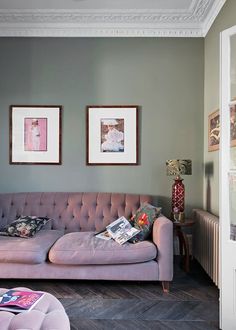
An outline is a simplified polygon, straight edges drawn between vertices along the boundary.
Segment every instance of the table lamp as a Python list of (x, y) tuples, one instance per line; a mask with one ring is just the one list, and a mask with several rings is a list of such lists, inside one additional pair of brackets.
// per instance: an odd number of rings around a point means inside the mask
[(172, 201), (171, 214), (171, 218), (176, 221), (184, 221), (184, 217), (185, 197), (185, 188), (183, 182), (182, 183), (183, 180), (180, 175), (191, 175), (192, 173), (192, 161), (190, 160), (184, 160), (174, 159), (172, 160), (167, 160), (166, 162), (167, 174), (169, 176), (175, 176), (174, 182), (172, 186)]

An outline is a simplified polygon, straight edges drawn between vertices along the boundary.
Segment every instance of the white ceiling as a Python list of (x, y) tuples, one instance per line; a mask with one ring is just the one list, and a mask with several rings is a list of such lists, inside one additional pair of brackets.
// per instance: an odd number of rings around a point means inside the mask
[(78, 37), (82, 36), (133, 37), (204, 37), (224, 4), (227, 0), (0, 0), (0, 36), (27, 36)]
[(2, 9), (41, 9), (79, 9), (143, 9), (166, 10), (182, 10), (186, 11), (200, 1), (182, 0), (1, 0), (0, 3)]

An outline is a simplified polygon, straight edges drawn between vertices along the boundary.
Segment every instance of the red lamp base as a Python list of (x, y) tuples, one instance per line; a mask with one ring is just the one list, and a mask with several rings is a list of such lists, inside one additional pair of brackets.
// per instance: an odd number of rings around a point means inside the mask
[(172, 209), (171, 207), (172, 214), (172, 218), (174, 218), (174, 220), (183, 220), (184, 216), (185, 195), (185, 188), (183, 182), (182, 183), (183, 179), (179, 176), (177, 176), (172, 186)]

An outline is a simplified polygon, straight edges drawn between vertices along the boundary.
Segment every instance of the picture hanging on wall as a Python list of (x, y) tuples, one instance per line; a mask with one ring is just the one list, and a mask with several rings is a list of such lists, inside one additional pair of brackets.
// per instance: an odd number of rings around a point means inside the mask
[(220, 137), (220, 117), (219, 110), (214, 111), (216, 112), (211, 113), (208, 117), (208, 151), (214, 151), (219, 149)]
[(87, 106), (86, 121), (87, 126), (86, 135), (86, 142), (87, 146), (86, 155), (86, 161), (87, 165), (138, 165), (138, 106), (120, 106), (116, 105), (114, 106)]
[(236, 101), (234, 101), (230, 103), (230, 134), (231, 142), (231, 146), (234, 147), (236, 146)]
[(55, 165), (61, 164), (61, 116), (62, 106), (50, 105), (43, 106), (39, 105), (26, 106), (12, 105), (10, 108), (10, 136), (9, 140), (10, 144), (10, 164), (36, 164), (40, 165), (44, 164)]

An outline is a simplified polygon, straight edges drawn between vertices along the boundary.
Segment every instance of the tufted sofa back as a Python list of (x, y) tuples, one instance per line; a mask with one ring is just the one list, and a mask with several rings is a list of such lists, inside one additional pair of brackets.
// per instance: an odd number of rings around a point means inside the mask
[(16, 193), (0, 194), (0, 228), (10, 223), (15, 219), (17, 215), (26, 215), (47, 216), (53, 219), (52, 225), (52, 229), (62, 229), (66, 232), (81, 231), (99, 231), (103, 229), (110, 223), (123, 215), (128, 219), (137, 210), (142, 202), (151, 202), (151, 196), (134, 194), (110, 193), (105, 193), (55, 192), (32, 192), (28, 193)]

